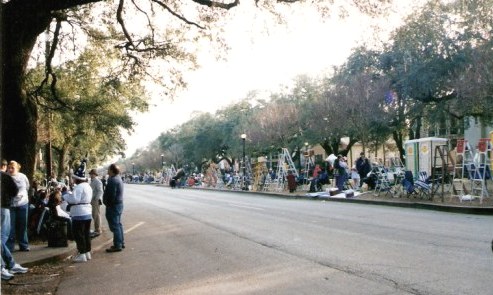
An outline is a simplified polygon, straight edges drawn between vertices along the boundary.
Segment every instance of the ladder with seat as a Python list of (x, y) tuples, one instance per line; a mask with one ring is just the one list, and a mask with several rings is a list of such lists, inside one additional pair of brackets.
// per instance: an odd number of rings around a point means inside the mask
[(388, 179), (390, 183), (390, 188), (389, 193), (394, 197), (400, 197), (404, 192), (403, 188), (402, 183), (405, 177), (405, 173), (406, 169), (400, 157), (392, 157), (389, 159), (390, 169), (387, 175), (388, 175)]
[(486, 185), (486, 181), (491, 178), (491, 164), (489, 156), (492, 150), (492, 146), (491, 142), (489, 138), (481, 138), (478, 143), (477, 156), (477, 161), (473, 161), (468, 170), (471, 183), (471, 194), (480, 198), (480, 203), (482, 203), (484, 197), (489, 197), (489, 193)]
[(404, 175), (405, 167), (400, 157), (391, 157), (390, 160), (390, 166), (391, 170), (395, 172), (396, 174), (400, 174)]
[(306, 152), (305, 158), (305, 162), (303, 174), (303, 183), (302, 190), (307, 191), (308, 191), (310, 187), (309, 174), (311, 167), (315, 167), (315, 165), (312, 156), (307, 153)]
[(390, 191), (391, 187), (391, 183), (388, 176), (388, 172), (386, 168), (382, 163), (383, 162), (376, 162), (378, 163), (373, 169), (374, 174), (375, 172), (376, 178), (375, 191), (375, 195), (380, 195), (381, 192), (385, 192), (387, 194), (391, 193)]
[(298, 179), (299, 175), (291, 156), (287, 148), (282, 148), (282, 150), (278, 157), (277, 169), (276, 178), (271, 185), (273, 185), (272, 189), (279, 191), (283, 191), (285, 186), (286, 176), (288, 175), (288, 171), (291, 171)]
[(457, 142), (455, 160), (454, 158), (454, 163), (452, 184), (453, 196), (458, 197), (461, 203), (464, 195), (469, 194), (466, 188), (467, 168), (473, 161), (474, 156), (470, 145), (467, 140), (463, 139), (459, 139)]

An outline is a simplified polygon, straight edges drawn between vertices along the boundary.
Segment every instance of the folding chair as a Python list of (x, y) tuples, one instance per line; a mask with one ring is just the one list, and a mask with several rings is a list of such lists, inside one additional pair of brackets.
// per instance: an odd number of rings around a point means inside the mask
[(404, 173), (404, 177), (402, 181), (402, 186), (405, 192), (407, 197), (410, 197), (414, 195), (418, 195), (418, 193), (416, 190), (414, 181), (414, 177), (412, 171), (405, 171)]
[(426, 171), (422, 171), (420, 172), (419, 173), (418, 178), (414, 183), (415, 186), (417, 190), (419, 197), (429, 199), (431, 199), (432, 195), (433, 184), (430, 176), (429, 178)]

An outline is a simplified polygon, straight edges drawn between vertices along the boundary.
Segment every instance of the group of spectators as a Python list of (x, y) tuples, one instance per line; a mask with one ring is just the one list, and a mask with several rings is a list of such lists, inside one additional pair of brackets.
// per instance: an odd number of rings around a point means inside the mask
[[(310, 192), (321, 191), (322, 186), (326, 184), (330, 184), (330, 180), (333, 176), (337, 189), (341, 192), (348, 188), (352, 188), (357, 190), (361, 190), (363, 184), (369, 182), (369, 174), (371, 170), (371, 165), (368, 159), (363, 152), (362, 152), (357, 160), (356, 160), (354, 165), (350, 167), (346, 157), (339, 155), (333, 158), (329, 157), (330, 161), (327, 161), (327, 167), (326, 169), (317, 164), (309, 174), (310, 175), (309, 180), (302, 179), (303, 184), (307, 183), (310, 179)], [(297, 184), (301, 184), (299, 179)]]
[[(368, 175), (371, 170), (371, 164), (362, 151), (359, 158), (355, 161), (354, 165), (350, 167), (345, 156), (340, 155), (327, 162), (327, 167), (322, 167), (318, 164), (310, 168), (307, 174), (303, 169), (297, 178), (290, 170), (286, 176), (289, 191), (294, 192), (297, 186), (310, 184), (309, 191), (312, 192), (321, 191), (323, 186), (331, 183), (331, 178), (334, 178), (335, 184), (339, 191), (343, 191), (349, 187), (357, 190), (361, 189), (363, 183), (371, 184)], [(186, 175), (183, 169), (179, 169), (174, 177), (169, 178), (169, 183), (172, 188), (177, 187), (192, 187), (199, 186), (203, 184), (208, 185), (210, 181), (201, 173), (193, 173)], [(231, 169), (220, 169), (221, 173), (220, 177), (225, 186), (231, 188), (236, 187), (236, 183), (240, 182), (242, 176), (240, 172)], [(144, 174), (139, 175), (128, 175), (124, 178), (129, 182), (149, 183), (154, 181), (153, 175)], [(277, 176), (273, 168), (263, 173), (261, 183), (265, 184), (275, 180)]]
[[(82, 161), (78, 169), (71, 176), (73, 186), (51, 181), (46, 189), (38, 189), (38, 184), (33, 182), (34, 195), (29, 199), (30, 184), (26, 175), (20, 172), (21, 165), (15, 161), (8, 162), (3, 160), (1, 164), (1, 223), (1, 231), (2, 243), (1, 254), (2, 258), (1, 267), (2, 280), (11, 280), (15, 274), (25, 273), (29, 270), (16, 263), (12, 255), (17, 241), (19, 251), (30, 251), (29, 245), (28, 222), (38, 223), (43, 221), (43, 214), (36, 215), (48, 208), (50, 218), (68, 223), (67, 226), (68, 237), (76, 241), (78, 253), (74, 258), (74, 262), (86, 262), (91, 259), (91, 240), (102, 233), (100, 207), (103, 203), (106, 207), (105, 213), (110, 230), (113, 234), (113, 245), (105, 251), (110, 252), (118, 252), (125, 248), (121, 218), (123, 211), (123, 183), (118, 166), (114, 164), (109, 166), (107, 182), (102, 183), (95, 168), (89, 172), (89, 178), (86, 177), (86, 160)], [(93, 231), (90, 230), (94, 220)]]
[(347, 186), (348, 180), (351, 179), (350, 187), (357, 190), (361, 190), (363, 184), (368, 181), (368, 176), (371, 170), (371, 165), (369, 159), (365, 156), (364, 152), (360, 152), (360, 157), (356, 160), (354, 165), (350, 169), (346, 157), (339, 155), (337, 157), (334, 161), (333, 164), (335, 183), (336, 186), (339, 191), (343, 191)]

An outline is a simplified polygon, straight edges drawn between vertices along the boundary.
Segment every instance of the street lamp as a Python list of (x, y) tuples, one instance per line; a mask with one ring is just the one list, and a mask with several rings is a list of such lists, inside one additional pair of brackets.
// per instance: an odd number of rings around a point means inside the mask
[(243, 143), (243, 185), (242, 189), (244, 190), (248, 190), (248, 188), (246, 184), (246, 170), (245, 153), (245, 146), (246, 134), (241, 134), (241, 138)]
[(132, 163), (132, 174), (135, 175), (135, 163)]

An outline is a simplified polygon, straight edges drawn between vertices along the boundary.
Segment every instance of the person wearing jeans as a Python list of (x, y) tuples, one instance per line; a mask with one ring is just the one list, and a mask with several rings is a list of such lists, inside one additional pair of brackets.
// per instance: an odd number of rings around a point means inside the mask
[(16, 263), (9, 249), (6, 244), (9, 237), (10, 231), (10, 210), (7, 208), (1, 208), (1, 259), (1, 278), (4, 280), (8, 280), (14, 277), (14, 274), (25, 273), (29, 270)]
[(2, 161), (0, 170), (1, 178), (1, 190), (0, 188), (1, 195), (1, 259), (1, 280), (9, 280), (13, 278), (16, 273), (25, 273), (29, 270), (16, 263), (7, 244), (10, 234), (11, 221), (10, 218), (10, 211), (9, 207), (11, 206), (13, 199), (18, 193), (18, 188), (11, 176), (6, 173), (7, 161)]
[(106, 218), (108, 222), (111, 232), (113, 232), (113, 247), (112, 247), (106, 251), (110, 252), (115, 252), (124, 248), (124, 239), (123, 226), (121, 222), (121, 216), (123, 212), (123, 203), (115, 204), (109, 207), (106, 207)]
[(19, 244), (19, 251), (29, 251), (29, 245), (27, 231), (28, 216), (29, 208), (28, 191), (30, 186), (26, 175), (20, 172), (21, 165), (15, 161), (10, 161), (8, 165), (8, 172), (14, 181), (18, 188), (18, 193), (13, 199), (10, 210), (10, 216), (11, 224), (9, 240), (7, 241), (7, 245), (10, 251), (13, 252), (15, 247), (15, 241), (17, 240)]
[(106, 207), (106, 213), (105, 215), (110, 229), (113, 234), (113, 245), (105, 251), (107, 252), (118, 252), (125, 248), (123, 226), (121, 222), (121, 218), (123, 211), (123, 182), (120, 173), (119, 167), (115, 164), (111, 164), (108, 169), (109, 178), (103, 195), (103, 202)]

